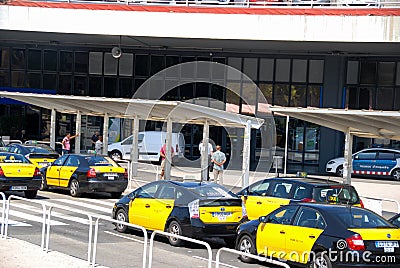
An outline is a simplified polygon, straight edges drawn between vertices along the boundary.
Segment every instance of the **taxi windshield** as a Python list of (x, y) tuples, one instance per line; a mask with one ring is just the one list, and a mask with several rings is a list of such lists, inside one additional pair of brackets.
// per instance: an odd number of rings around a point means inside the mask
[(55, 153), (57, 152), (50, 151), (47, 149), (39, 147), (26, 147), (27, 150), (28, 148), (29, 153), (45, 154), (51, 153)]
[(100, 156), (90, 156), (86, 157), (86, 159), (88, 162), (89, 166), (113, 166), (113, 165), (109, 160), (104, 157)]
[(201, 185), (197, 187), (191, 188), (188, 189), (202, 197), (211, 198), (227, 198), (236, 197), (235, 195), (222, 187), (218, 185), (210, 185), (204, 184), (206, 185)]
[(345, 209), (341, 209), (336, 213), (337, 217), (342, 223), (346, 228), (361, 228), (365, 229), (374, 228), (394, 228), (394, 226), (378, 215), (370, 211), (354, 207), (350, 207)]
[(356, 191), (355, 190), (352, 186), (342, 185), (329, 185), (331, 186), (326, 186), (316, 187), (314, 190), (314, 199), (318, 202), (328, 202), (332, 203), (351, 204), (356, 204), (360, 203), (359, 197)]
[(17, 154), (8, 154), (0, 153), (0, 163), (30, 163), (28, 159), (27, 160), (24, 156)]

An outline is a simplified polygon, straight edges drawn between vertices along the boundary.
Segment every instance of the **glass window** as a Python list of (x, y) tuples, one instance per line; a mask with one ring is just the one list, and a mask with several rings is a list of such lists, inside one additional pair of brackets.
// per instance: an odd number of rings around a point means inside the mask
[(194, 93), (194, 85), (193, 83), (189, 83), (180, 86), (180, 92), (181, 100), (183, 101), (193, 99)]
[(65, 154), (67, 155), (64, 155), (60, 157), (53, 162), (52, 166), (62, 166), (62, 165), (65, 160), (69, 155), (70, 154)]
[(86, 52), (76, 52), (75, 55), (75, 72), (80, 73), (88, 73), (89, 61), (89, 54)]
[(324, 65), (324, 61), (322, 60), (310, 60), (309, 63), (309, 83), (322, 83), (323, 81)]
[(89, 55), (89, 73), (92, 74), (102, 74), (103, 58), (103, 53), (101, 52), (90, 52)]
[[(260, 90), (265, 98), (267, 102), (271, 104), (272, 103), (272, 99), (273, 85), (271, 84), (264, 83), (260, 83), (259, 86)], [(260, 97), (259, 95), (259, 103), (261, 102)], [(263, 101), (262, 101), (263, 103), (265, 102)]]
[(19, 71), (12, 71), (12, 87), (25, 87), (25, 78), (26, 80), (25, 72)]
[(161, 71), (165, 68), (165, 65), (164, 56), (160, 55), (151, 55), (150, 59), (151, 63), (151, 73), (149, 74), (153, 75)]
[(60, 51), (60, 71), (63, 72), (72, 72), (73, 64), (73, 53), (69, 51)]
[(375, 229), (380, 227), (383, 228), (389, 228), (393, 226), (383, 218), (376, 214), (372, 212), (367, 210), (361, 209), (355, 207), (350, 210), (343, 207), (337, 207), (336, 211), (332, 211), (342, 223), (346, 228), (363, 228), (361, 229), (373, 228)]
[(104, 79), (104, 96), (107, 97), (115, 97), (118, 95), (117, 92), (117, 80), (116, 78), (106, 77)]
[(269, 216), (267, 221), (271, 223), (280, 224), (285, 224), (287, 225), (291, 223), (295, 214), (296, 210), (297, 210), (297, 206), (291, 206), (287, 207), (278, 209), (272, 214)]
[(41, 88), (41, 74), (39, 73), (29, 73), (28, 76), (27, 87), (30, 88), (34, 88), (38, 89)]
[(348, 61), (347, 68), (347, 84), (358, 84), (358, 74), (359, 62), (357, 61)]
[(164, 185), (161, 189), (158, 195), (158, 198), (163, 199), (176, 199), (176, 187), (167, 185)]
[(392, 152), (379, 152), (378, 157), (379, 160), (395, 160), (396, 158), (395, 159), (395, 154)]
[(10, 61), (10, 57), (9, 48), (0, 48), (0, 69), (8, 69), (9, 67)]
[(290, 106), (295, 107), (306, 107), (306, 86), (296, 85), (292, 85), (291, 87), (290, 102)]
[(70, 156), (65, 163), (64, 167), (65, 166), (67, 166), (78, 167), (80, 163), (80, 162), (78, 158), (74, 156)]
[(132, 79), (128, 78), (120, 78), (119, 81), (120, 97), (125, 98), (132, 98), (133, 96), (133, 91), (132, 86), (133, 88), (133, 83)]
[(282, 182), (280, 183), (276, 183), (272, 192), (272, 196), (282, 198), (289, 198), (289, 194), (293, 185), (293, 183), (286, 182)]
[(186, 64), (182, 66), (180, 71), (181, 73), (181, 78), (188, 78), (193, 79), (195, 76), (195, 57), (182, 57), (182, 63), (186, 63), (193, 62), (190, 64)]
[(87, 78), (82, 76), (75, 76), (74, 79), (74, 95), (80, 95), (82, 96), (87, 95)]
[(160, 184), (158, 183), (150, 183), (140, 188), (134, 192), (136, 198), (155, 198), (155, 195), (157, 191), (160, 187)]
[(273, 104), (276, 105), (285, 106), (289, 106), (289, 85), (276, 84), (274, 90), (274, 95)]
[(273, 81), (274, 67), (274, 60), (272, 59), (261, 59), (260, 62), (260, 67), (259, 80), (262, 81)]
[(149, 74), (149, 56), (147, 55), (140, 55), (140, 54), (135, 56), (135, 74), (141, 76), (146, 76), (146, 78)]
[(117, 74), (118, 64), (118, 59), (114, 58), (111, 53), (105, 53), (104, 56), (104, 74), (107, 75), (115, 75)]
[(391, 86), (394, 84), (395, 74), (395, 63), (393, 62), (380, 62), (378, 65), (378, 85), (386, 85)]
[(20, 69), (25, 69), (25, 61), (26, 59), (25, 54), (25, 50), (23, 49), (13, 49), (12, 52), (12, 68), (13, 70)]
[(368, 85), (372, 85), (376, 84), (376, 80), (377, 64), (376, 62), (367, 62), (363, 61), (362, 63), (361, 61), (360, 76), (360, 84)]
[(133, 54), (131, 53), (123, 53), (119, 59), (119, 75), (124, 76), (132, 76), (133, 74)]
[(312, 199), (312, 189), (301, 185), (298, 185), (295, 190), (294, 192), (293, 199), (298, 200), (302, 200), (307, 198)]
[(243, 83), (242, 88), (242, 102), (241, 113), (246, 114), (250, 114), (254, 115), (255, 113), (256, 104), (257, 100), (257, 88), (255, 84), (245, 83)]
[(28, 50), (28, 70), (41, 70), (42, 64), (41, 50)]
[(0, 70), (0, 85), (5, 86), (10, 86), (9, 72)]
[(397, 63), (397, 67), (396, 70), (397, 68), (396, 77), (396, 85), (400, 85), (400, 62)]
[(302, 208), (298, 214), (298, 216), (294, 224), (296, 226), (311, 228), (314, 228), (323, 229), (327, 226), (325, 221), (319, 212), (313, 209), (307, 208)]
[(56, 74), (44, 74), (43, 77), (43, 88), (46, 89), (57, 89), (57, 78)]
[[(179, 64), (179, 56), (177, 56), (171, 55), (173, 56), (167, 55), (166, 58), (166, 68), (168, 68), (176, 65)], [(180, 76), (179, 75), (178, 68), (174, 67), (176, 68), (170, 68), (173, 70), (167, 70), (166, 73), (166, 77), (176, 78)]]
[[(142, 85), (146, 80), (147, 79), (135, 79), (134, 86), (134, 91), (136, 92)], [(148, 98), (148, 97), (146, 94), (144, 97), (143, 93), (147, 94), (148, 93), (145, 89), (144, 91), (141, 87), (141, 93), (140, 98)], [(137, 97), (139, 97), (138, 95)]]
[(93, 97), (102, 96), (102, 78), (100, 77), (90, 77), (89, 80), (89, 96), (95, 96)]
[(304, 83), (306, 82), (307, 72), (307, 60), (295, 60), (297, 59), (293, 60), (292, 73), (292, 82), (300, 82)]
[(376, 152), (363, 152), (361, 153), (357, 153), (359, 154), (355, 155), (354, 159), (359, 160), (374, 160), (376, 157)]
[(240, 83), (228, 83), (226, 93), (226, 111), (232, 112), (235, 113), (239, 113), (240, 97), (238, 94), (240, 94)]
[(47, 71), (56, 71), (57, 69), (57, 51), (47, 50), (45, 50), (44, 53), (44, 70)]
[(230, 68), (227, 69), (227, 79), (230, 80), (240, 80), (242, 79), (241, 75), (242, 65), (242, 59), (240, 58), (235, 58), (229, 57), (228, 60), (228, 65), (238, 70), (234, 70)]
[(226, 74), (226, 69), (225, 62), (226, 62), (225, 58), (219, 58), (215, 57), (211, 60), (214, 62), (219, 63), (224, 65), (216, 65), (212, 70), (212, 76), (213, 80), (225, 80)]
[(394, 109), (395, 110), (400, 110), (400, 88), (396, 88), (395, 91)]
[(290, 74), (290, 59), (277, 59), (276, 62), (276, 66), (275, 81), (280, 82), (289, 82)]
[(374, 108), (381, 110), (393, 110), (393, 105), (394, 93), (393, 88), (377, 88), (376, 107)]
[(269, 182), (271, 181), (267, 181), (263, 180), (265, 181), (261, 181), (249, 187), (248, 191), (248, 195), (262, 196), (266, 196), (268, 194), (268, 190), (271, 183)]
[(244, 58), (243, 67), (243, 73), (245, 73), (248, 77), (254, 81), (257, 80), (258, 61), (258, 59), (256, 58)]
[[(200, 62), (198, 61), (196, 64), (196, 72), (197, 78), (201, 78), (209, 80), (211, 76), (210, 73), (211, 70), (209, 60), (208, 58)], [(199, 57), (198, 60), (201, 60)]]
[(307, 102), (307, 106), (316, 107), (320, 107), (320, 98), (321, 86), (310, 86), (308, 87)]
[(59, 78), (59, 85), (57, 93), (60, 94), (68, 95), (72, 95), (71, 88), (72, 90), (72, 86), (71, 77), (70, 75), (60, 75)]
[(212, 86), (211, 84), (211, 94), (210, 107), (222, 110), (225, 110), (224, 95), (225, 97), (225, 87), (213, 84)]
[(210, 84), (206, 83), (197, 82), (199, 83), (195, 83), (195, 97), (198, 98), (207, 98), (207, 101), (210, 95), (209, 94), (210, 88)]

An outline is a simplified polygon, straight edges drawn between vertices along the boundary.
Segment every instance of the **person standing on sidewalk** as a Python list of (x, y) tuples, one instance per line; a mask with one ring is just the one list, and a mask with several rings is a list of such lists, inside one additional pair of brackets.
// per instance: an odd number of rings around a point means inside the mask
[(71, 136), (71, 135), (68, 131), (67, 134), (63, 139), (62, 142), (62, 152), (63, 156), (65, 154), (69, 154), (70, 152), (70, 140), (75, 138), (80, 135), (79, 134), (78, 132), (76, 135)]
[(211, 157), (212, 161), (214, 164), (213, 168), (214, 182), (216, 183), (223, 184), (223, 176), (224, 164), (226, 161), (226, 155), (221, 151), (221, 147), (222, 146), (218, 145), (216, 147), (216, 152), (213, 153)]
[(98, 136), (98, 139), (95, 144), (95, 148), (96, 154), (102, 155), (103, 153), (103, 136)]
[[(211, 143), (210, 142), (208, 143), (207, 152), (208, 159), (207, 164), (208, 162), (207, 171), (207, 179), (209, 182), (210, 178), (209, 172), (212, 172), (213, 170), (213, 162), (211, 161), (211, 157), (213, 153), (213, 147)], [(202, 140), (199, 145), (199, 150), (201, 155), (203, 155), (203, 153), (206, 149), (204, 148), (204, 144)]]
[[(162, 180), (164, 179), (166, 159), (166, 140), (164, 144), (161, 148), (160, 151), (160, 155), (162, 158), (161, 165), (161, 169), (160, 180)], [(172, 146), (171, 147), (171, 162), (174, 155), (174, 150)]]

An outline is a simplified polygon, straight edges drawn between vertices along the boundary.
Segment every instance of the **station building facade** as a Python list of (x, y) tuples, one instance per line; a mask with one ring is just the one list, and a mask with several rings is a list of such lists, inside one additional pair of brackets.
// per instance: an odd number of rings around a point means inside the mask
[[(348, 52), (336, 42), (327, 48), (310, 43), (310, 49), (306, 46), (296, 49), (298, 42), (285, 40), (286, 51), (277, 47), (264, 50), (250, 48), (258, 45), (248, 40), (248, 47), (239, 45), (233, 49), (228, 46), (216, 49), (206, 40), (200, 40), (194, 45), (189, 46), (181, 37), (174, 48), (163, 36), (156, 39), (160, 45), (164, 39), (168, 46), (152, 46), (143, 41), (141, 45), (117, 44), (123, 50), (120, 57), (112, 56), (111, 49), (116, 43), (109, 44), (106, 37), (102, 38), (102, 43), (87, 43), (79, 39), (79, 34), (30, 32), (28, 36), (41, 36), (30, 40), (24, 32), (2, 27), (0, 35), (3, 39), (0, 45), (0, 90), (73, 95), (131, 98), (142, 84), (153, 75), (166, 68), (182, 63), (201, 61), (215, 62), (234, 67), (248, 76), (258, 87), (263, 96), (259, 96), (253, 87), (249, 87), (243, 80), (232, 79), (225, 74), (220, 74), (220, 79), (226, 87), (205, 83), (194, 83), (188, 80), (186, 84), (173, 89), (163, 96), (162, 100), (175, 100), (199, 103), (199, 99), (215, 99), (224, 104), (222, 109), (248, 115), (247, 104), (258, 104), (260, 98), (265, 97), (269, 104), (282, 106), (387, 110), (400, 110), (400, 37), (396, 36), (392, 41), (380, 44), (381, 40), (369, 46), (364, 42), (361, 48), (368, 51), (358, 54), (354, 48)], [(289, 173), (301, 170), (311, 173), (323, 173), (326, 161), (343, 154), (344, 137), (340, 132), (290, 117), (288, 124), (288, 152), (287, 165)], [(45, 139), (49, 137), (50, 111), (2, 99), (0, 107), (0, 134), (18, 139), (23, 128), (26, 132), (26, 137), (34, 139)], [(186, 144), (185, 157), (195, 159), (199, 157), (198, 145), (202, 137), (202, 125), (180, 125)], [(83, 117), (82, 149), (90, 146), (90, 137), (95, 130), (101, 130), (103, 123), (101, 117)], [(286, 116), (275, 115), (276, 133), (276, 150), (282, 153), (286, 143)], [(222, 144), (229, 156), (230, 141), (239, 137), (230, 136), (222, 127), (210, 127), (210, 137), (215, 143)], [(67, 131), (74, 131), (74, 116), (58, 114), (57, 123), (57, 135), (60, 140)], [(400, 148), (398, 141), (364, 139), (355, 137), (354, 151), (377, 144)], [(252, 130), (251, 147), (251, 158), (252, 168), (256, 165), (261, 147), (260, 130)], [(167, 76), (159, 86), (167, 87), (169, 83), (186, 78), (182, 74)], [(162, 123), (154, 121), (142, 126), (142, 130), (162, 130)], [(247, 102), (226, 88), (235, 88), (247, 96)], [(71, 42), (57, 41), (62, 34), (64, 40), (73, 37)], [(126, 131), (121, 130), (120, 139), (130, 134)], [(213, 106), (212, 102), (201, 101), (201, 105)], [(388, 46), (387, 50), (381, 47), (377, 49), (378, 45)], [(338, 47), (338, 51), (332, 49)]]

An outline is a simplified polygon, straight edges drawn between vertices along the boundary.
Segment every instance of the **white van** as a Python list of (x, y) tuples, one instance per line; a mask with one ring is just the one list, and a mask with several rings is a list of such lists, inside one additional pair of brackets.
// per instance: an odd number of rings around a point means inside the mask
[[(138, 135), (139, 161), (152, 161), (159, 162), (161, 161), (160, 150), (163, 145), (164, 145), (166, 137), (166, 132), (154, 131), (146, 131), (144, 132), (139, 132)], [(114, 143), (108, 145), (108, 155), (115, 160), (124, 159), (130, 159), (130, 155), (132, 146), (133, 136), (131, 135), (122, 141)], [(185, 142), (184, 137), (182, 133), (172, 133), (172, 146), (174, 150), (175, 154), (173, 161), (176, 161), (184, 157)]]

